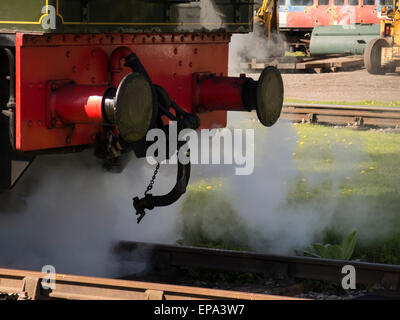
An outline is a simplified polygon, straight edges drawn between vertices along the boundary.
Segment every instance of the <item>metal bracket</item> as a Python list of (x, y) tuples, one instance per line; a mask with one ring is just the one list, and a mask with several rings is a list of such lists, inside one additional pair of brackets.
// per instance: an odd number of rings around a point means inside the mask
[(41, 280), (37, 277), (25, 277), (23, 280), (22, 292), (19, 296), (18, 300), (36, 300), (39, 298), (40, 292), (40, 284), (39, 280)]
[(354, 125), (358, 127), (363, 127), (364, 125), (364, 121), (363, 117), (355, 117), (354, 120)]
[(316, 123), (318, 122), (317, 117), (317, 115), (313, 113), (309, 113), (308, 115), (307, 113), (307, 120), (306, 118), (307, 123), (314, 124), (312, 123)]
[(165, 300), (164, 293), (164, 291), (150, 290), (146, 290), (145, 293), (145, 300)]

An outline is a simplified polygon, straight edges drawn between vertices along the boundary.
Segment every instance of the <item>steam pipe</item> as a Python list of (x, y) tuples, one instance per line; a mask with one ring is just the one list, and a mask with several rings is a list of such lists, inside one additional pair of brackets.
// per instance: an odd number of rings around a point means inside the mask
[(118, 87), (119, 81), (119, 76), (122, 72), (121, 61), (122, 59), (126, 59), (131, 53), (132, 55), (132, 50), (127, 47), (119, 47), (113, 51), (110, 58), (110, 65), (111, 81), (111, 85), (114, 87)]
[(151, 80), (146, 70), (135, 53), (131, 49), (127, 47), (119, 47), (115, 49), (111, 55), (110, 60), (111, 84), (113, 87), (117, 87), (119, 83), (119, 76), (122, 72), (121, 63), (121, 59), (125, 59), (126, 64), (125, 65), (130, 68), (134, 72), (142, 74), (151, 84)]

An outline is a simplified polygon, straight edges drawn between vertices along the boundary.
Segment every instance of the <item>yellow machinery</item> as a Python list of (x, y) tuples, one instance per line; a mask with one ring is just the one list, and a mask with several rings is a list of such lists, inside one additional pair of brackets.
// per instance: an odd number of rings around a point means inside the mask
[(267, 30), (267, 34), (268, 40), (271, 40), (273, 33), (279, 33), (279, 9), (278, 0), (263, 0), (261, 7), (257, 11), (255, 18), (255, 23), (264, 26)]
[(270, 57), (278, 57), (284, 55), (285, 49), (284, 51), (285, 45), (283, 40), (279, 33), (279, 9), (278, 0), (262, 0), (254, 2), (258, 9), (255, 13), (254, 22), (254, 31), (251, 37), (251, 43), (248, 45), (252, 47), (251, 56), (247, 56), (248, 59), (256, 58), (259, 59), (264, 59)]
[(369, 42), (365, 50), (364, 59), (365, 66), (369, 73), (374, 74), (382, 74), (394, 72), (397, 66), (400, 66), (400, 7), (399, 0), (393, 0), (393, 8), (387, 11), (386, 7), (382, 7), (382, 15), (380, 31), (380, 37)]

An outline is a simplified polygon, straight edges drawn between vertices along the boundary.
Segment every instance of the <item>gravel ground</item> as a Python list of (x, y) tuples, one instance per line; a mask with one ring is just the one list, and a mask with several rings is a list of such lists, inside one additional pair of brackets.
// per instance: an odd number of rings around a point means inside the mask
[[(177, 268), (165, 274), (161, 273), (150, 273), (143, 275), (134, 275), (126, 277), (123, 279), (131, 280), (170, 284), (235, 291), (282, 296), (318, 300), (349, 300), (378, 299), (398, 299), (399, 295), (394, 295), (381, 290), (376, 290), (372, 287), (370, 292), (362, 288), (354, 290), (343, 290), (337, 285), (330, 283), (319, 281), (302, 280), (279, 276), (272, 277), (257, 275), (259, 276), (250, 276), (250, 274), (209, 271), (198, 272), (199, 270), (193, 273), (185, 268)], [(221, 276), (224, 280), (220, 280)]]
[[(285, 87), (285, 98), (315, 101), (344, 101), (355, 102), (364, 100), (391, 101), (400, 101), (400, 73), (381, 75), (371, 75), (364, 69), (360, 70), (345, 72), (325, 73), (315, 74), (317, 73), (282, 74)], [(254, 79), (258, 79), (259, 74), (246, 74)], [(237, 76), (237, 74), (232, 74), (232, 76)]]

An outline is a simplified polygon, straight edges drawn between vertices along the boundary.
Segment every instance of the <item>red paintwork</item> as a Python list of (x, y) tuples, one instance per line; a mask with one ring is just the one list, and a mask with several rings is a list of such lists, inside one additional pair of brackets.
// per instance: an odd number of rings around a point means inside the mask
[(204, 110), (219, 110), (242, 111), (247, 111), (244, 109), (242, 96), (243, 86), (245, 82), (245, 77), (235, 78), (237, 77), (232, 77), (208, 76), (194, 75), (194, 87), (193, 104), (195, 107), (197, 112)]
[[(101, 127), (93, 124), (78, 124), (67, 126), (57, 126), (49, 130), (47, 125), (49, 121), (49, 85), (56, 80), (71, 80), (78, 86), (93, 86), (100, 88), (110, 86), (108, 69), (110, 56), (115, 49), (122, 46), (127, 47), (136, 53), (147, 70), (154, 83), (163, 86), (174, 100), (187, 111), (192, 111), (192, 73), (213, 73), (226, 76), (228, 71), (228, 53), (230, 36), (223, 34), (197, 34), (129, 35), (125, 34), (105, 35), (37, 35), (17, 34), (16, 51), (16, 149), (26, 151), (92, 144)], [(200, 115), (202, 127), (226, 127), (226, 111), (216, 111)], [(94, 109), (94, 118), (98, 118), (98, 99), (90, 112), (76, 110), (72, 112), (66, 111), (66, 104), (56, 107), (59, 114), (66, 118), (91, 118)], [(120, 65), (121, 72), (116, 72), (119, 58), (115, 58), (112, 68), (114, 85), (118, 84), (125, 75), (130, 72), (129, 68)], [(81, 106), (85, 101), (77, 103)]]
[(120, 47), (113, 51), (112, 55), (111, 53), (110, 62), (111, 84), (111, 85), (115, 87), (116, 88), (117, 87), (119, 83), (121, 78), (121, 74), (123, 71), (123, 69), (121, 65), (121, 60), (125, 58), (130, 55), (133, 51), (129, 48), (125, 47)]
[(380, 19), (377, 10), (377, 5), (365, 5), (363, 0), (359, 0), (358, 6), (350, 5), (348, 0), (344, 0), (344, 5), (340, 6), (334, 5), (334, 0), (330, 0), (328, 5), (318, 5), (318, 0), (314, 0), (313, 5), (311, 6), (305, 6), (303, 11), (296, 12), (291, 10), (287, 7), (285, 8), (286, 16), (286, 25), (282, 26), (285, 28), (311, 29), (315, 26), (342, 25), (353, 23), (369, 23), (380, 24)]
[(286, 18), (287, 16), (287, 22), (285, 27), (292, 28), (313, 28), (314, 26), (314, 18), (310, 13), (310, 11), (311, 7), (306, 7), (304, 11), (302, 12), (288, 12)]
[[(63, 124), (100, 124), (104, 123), (102, 112), (102, 104), (104, 95), (108, 87), (104, 86), (94, 86), (70, 84), (51, 93), (50, 102), (50, 106), (51, 118), (60, 118)], [(50, 120), (50, 127), (52, 126), (52, 122)]]

